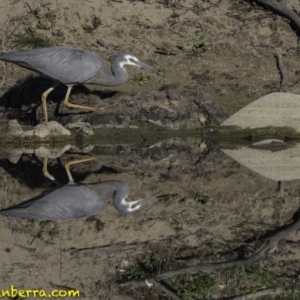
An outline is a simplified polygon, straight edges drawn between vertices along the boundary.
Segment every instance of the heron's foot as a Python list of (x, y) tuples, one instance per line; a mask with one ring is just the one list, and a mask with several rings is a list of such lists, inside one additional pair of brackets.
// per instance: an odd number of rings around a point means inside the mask
[(117, 105), (117, 103), (113, 103), (115, 104), (111, 104), (107, 106), (99, 108), (98, 108), (94, 111), (101, 111), (107, 109), (111, 107), (113, 107)]
[(64, 103), (67, 107), (79, 109), (84, 110), (93, 111), (95, 111), (98, 110), (94, 107), (84, 106), (75, 104), (68, 102), (64, 102)]
[(79, 105), (71, 103), (68, 101), (64, 101), (64, 103), (67, 107), (81, 109), (81, 110), (94, 111), (100, 111), (111, 107), (116, 105), (117, 104), (113, 104), (100, 108), (91, 107), (87, 106)]
[(75, 183), (74, 182), (74, 180), (70, 172), (70, 168), (72, 165), (80, 163), (94, 160), (98, 158), (98, 156), (90, 156), (92, 157), (88, 157), (84, 158), (71, 161), (65, 164), (64, 166), (69, 179), (69, 184)]
[(53, 181), (55, 181), (55, 178), (48, 172), (48, 168), (47, 166), (48, 162), (48, 158), (44, 158), (43, 167), (43, 172), (44, 176), (48, 178)]

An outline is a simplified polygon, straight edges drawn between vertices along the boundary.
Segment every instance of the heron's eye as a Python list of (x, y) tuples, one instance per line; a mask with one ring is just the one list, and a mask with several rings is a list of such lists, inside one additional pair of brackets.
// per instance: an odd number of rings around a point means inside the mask
[(129, 61), (133, 63), (136, 63), (136, 60), (132, 58), (129, 58)]

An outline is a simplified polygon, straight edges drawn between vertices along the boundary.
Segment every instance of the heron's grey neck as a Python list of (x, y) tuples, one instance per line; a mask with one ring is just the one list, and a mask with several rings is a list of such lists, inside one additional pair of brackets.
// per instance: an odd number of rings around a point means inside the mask
[(114, 57), (111, 63), (111, 71), (113, 74), (116, 84), (120, 85), (126, 82), (128, 78), (128, 74), (126, 70), (123, 66), (124, 66), (124, 62), (120, 56), (121, 55), (118, 55)]
[(103, 200), (108, 201), (111, 195), (113, 198), (113, 204), (114, 206), (119, 212), (124, 214), (126, 209), (126, 204), (124, 207), (124, 202), (123, 202), (127, 197), (130, 191), (130, 189), (128, 185), (123, 182), (119, 181), (115, 180), (117, 181), (108, 181), (100, 183), (97, 187), (90, 185), (89, 187), (93, 188), (101, 197)]
[(122, 84), (125, 83), (128, 78), (128, 74), (124, 67), (123, 68), (122, 59), (119, 54), (112, 59), (111, 66), (111, 70), (108, 69), (105, 64), (103, 60), (103, 62), (98, 74), (97, 74), (86, 83), (94, 84), (97, 84), (107, 86), (117, 86)]
[(115, 190), (113, 196), (113, 204), (116, 210), (123, 214), (127, 214), (128, 212), (128, 205), (126, 201), (127, 196), (128, 197), (130, 190), (129, 186), (126, 184), (122, 182), (118, 182), (116, 183), (115, 184)]

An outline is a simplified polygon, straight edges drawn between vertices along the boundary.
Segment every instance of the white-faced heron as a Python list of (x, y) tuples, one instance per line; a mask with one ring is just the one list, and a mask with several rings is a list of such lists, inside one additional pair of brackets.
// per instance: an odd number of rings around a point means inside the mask
[(95, 157), (84, 159), (71, 162), (65, 165), (66, 170), (69, 178), (69, 183), (64, 186), (46, 193), (15, 206), (1, 211), (2, 214), (10, 218), (21, 219), (58, 220), (70, 220), (84, 218), (98, 214), (104, 208), (108, 201), (110, 196), (113, 196), (113, 205), (121, 214), (129, 214), (137, 210), (147, 202), (157, 196), (160, 192), (143, 199), (129, 202), (126, 201), (130, 191), (129, 186), (123, 182), (114, 180), (93, 184), (82, 185), (74, 183), (69, 169), (72, 164), (95, 159)]
[(56, 87), (60, 84), (64, 84), (68, 87), (66, 95), (63, 103), (69, 107), (92, 111), (95, 111), (107, 108), (97, 108), (73, 104), (69, 102), (69, 96), (73, 86), (80, 84), (90, 84), (108, 86), (117, 86), (125, 83), (128, 78), (128, 74), (123, 65), (133, 65), (142, 68), (148, 69), (158, 74), (161, 74), (151, 67), (140, 61), (132, 54), (125, 52), (120, 53), (113, 58), (111, 64), (111, 71), (107, 68), (103, 59), (95, 53), (81, 49), (62, 47), (51, 47), (49, 48), (10, 51), (0, 54), (0, 60), (11, 62), (25, 68), (36, 72), (45, 77), (54, 81), (54, 85), (42, 94), (42, 100), (45, 122), (48, 122), (48, 117), (46, 103), (48, 94)]

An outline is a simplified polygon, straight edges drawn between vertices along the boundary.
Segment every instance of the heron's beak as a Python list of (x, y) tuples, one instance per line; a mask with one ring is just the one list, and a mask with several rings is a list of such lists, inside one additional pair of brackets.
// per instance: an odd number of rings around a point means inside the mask
[(131, 209), (136, 210), (134, 209), (138, 209), (150, 200), (158, 196), (161, 192), (161, 191), (158, 192), (146, 198), (130, 202), (127, 203), (130, 204)]
[(162, 75), (162, 74), (153, 68), (146, 64), (140, 61), (135, 61), (136, 65), (141, 68), (147, 69), (158, 74), (158, 75)]
[(122, 205), (122, 210), (119, 209), (115, 206), (122, 214), (129, 214), (141, 208), (141, 206), (142, 206), (150, 200), (154, 198), (160, 194), (162, 192), (160, 191), (146, 198), (128, 202), (123, 200), (124, 201)]

